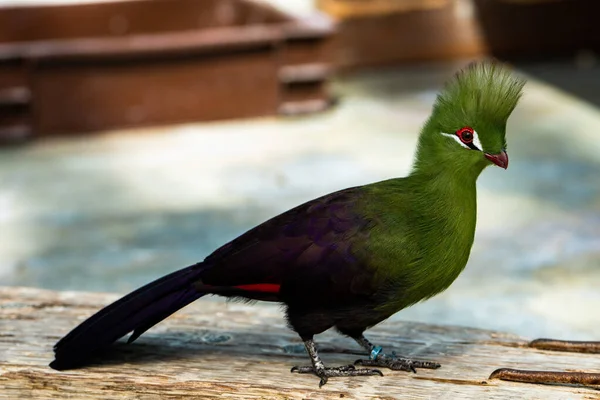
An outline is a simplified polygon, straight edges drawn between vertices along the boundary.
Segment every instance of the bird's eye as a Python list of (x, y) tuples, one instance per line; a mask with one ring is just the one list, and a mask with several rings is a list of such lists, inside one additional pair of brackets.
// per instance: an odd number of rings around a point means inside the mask
[(474, 132), (472, 128), (468, 127), (466, 127), (459, 129), (456, 133), (457, 135), (463, 143), (468, 144), (468, 143), (472, 143), (474, 137), (473, 132)]

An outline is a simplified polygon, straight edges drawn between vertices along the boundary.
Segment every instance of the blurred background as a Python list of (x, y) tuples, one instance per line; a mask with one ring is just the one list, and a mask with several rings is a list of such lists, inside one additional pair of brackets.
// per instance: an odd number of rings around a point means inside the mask
[(200, 260), (214, 249), (266, 219), (310, 199), (335, 190), (407, 174), (419, 131), (441, 86), (457, 70), (476, 58), (493, 56), (507, 62), (529, 80), (523, 100), (510, 119), (507, 134), (511, 164), (507, 171), (489, 167), (478, 180), (478, 231), (468, 268), (445, 293), (393, 316), (398, 319), (495, 329), (527, 336), (599, 340), (600, 334), (600, 68), (598, 57), (600, 49), (600, 2), (593, 0), (229, 0), (128, 0), (113, 2), (61, 0), (0, 0), (0, 284), (67, 290), (126, 292), (166, 273)]

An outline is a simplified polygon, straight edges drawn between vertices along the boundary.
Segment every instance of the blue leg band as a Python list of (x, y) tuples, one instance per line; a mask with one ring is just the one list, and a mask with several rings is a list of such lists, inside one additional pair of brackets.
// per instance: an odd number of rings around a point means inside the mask
[(374, 346), (372, 349), (370, 356), (371, 361), (372, 360), (376, 360), (378, 356), (381, 352), (382, 351), (382, 347), (380, 346)]

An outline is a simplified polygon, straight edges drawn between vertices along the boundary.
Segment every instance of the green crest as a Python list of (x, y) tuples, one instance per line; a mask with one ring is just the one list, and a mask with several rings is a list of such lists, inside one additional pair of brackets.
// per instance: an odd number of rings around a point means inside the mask
[(456, 74), (454, 78), (447, 83), (444, 89), (438, 96), (434, 108), (434, 112), (444, 114), (448, 113), (452, 115), (442, 115), (457, 121), (458, 125), (468, 123), (475, 118), (479, 120), (483, 119), (491, 122), (504, 123), (508, 118), (520, 99), (525, 81), (514, 76), (508, 67), (495, 62), (487, 61), (473, 63)]

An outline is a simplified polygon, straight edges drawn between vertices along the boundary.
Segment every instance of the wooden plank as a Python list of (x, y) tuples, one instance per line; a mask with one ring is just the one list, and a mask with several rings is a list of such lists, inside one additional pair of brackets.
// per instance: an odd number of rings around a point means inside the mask
[[(152, 329), (131, 345), (117, 345), (107, 353), (101, 361), (82, 369), (62, 372), (54, 371), (47, 366), (52, 358), (52, 345), (79, 322), (118, 296), (108, 294), (57, 292), (26, 288), (0, 288), (0, 399), (34, 398), (121, 399), (126, 398), (169, 399), (173, 398), (232, 399), (390, 399), (399, 398), (422, 399), (599, 399), (598, 391), (579, 387), (534, 385), (486, 379), (498, 367), (561, 370), (598, 370), (598, 357), (590, 354), (561, 353), (525, 348), (526, 340), (513, 335), (468, 328), (389, 321), (368, 332), (372, 341), (412, 357), (440, 361), (443, 367), (437, 370), (421, 370), (416, 374), (384, 370), (385, 377), (336, 378), (320, 389), (315, 376), (290, 374), (292, 365), (308, 363), (298, 337), (286, 327), (280, 308), (274, 305), (252, 305), (206, 300), (198, 301)], [(351, 363), (360, 356), (357, 345), (331, 331), (317, 337), (324, 361), (331, 365)]]

